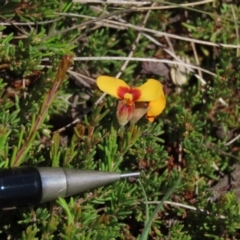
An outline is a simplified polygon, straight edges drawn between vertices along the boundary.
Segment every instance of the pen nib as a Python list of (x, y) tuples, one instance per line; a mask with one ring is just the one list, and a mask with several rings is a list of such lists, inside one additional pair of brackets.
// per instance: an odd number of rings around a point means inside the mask
[(120, 178), (122, 179), (123, 178), (135, 177), (139, 177), (140, 176), (140, 172), (131, 172), (133, 173), (128, 173), (120, 174)]

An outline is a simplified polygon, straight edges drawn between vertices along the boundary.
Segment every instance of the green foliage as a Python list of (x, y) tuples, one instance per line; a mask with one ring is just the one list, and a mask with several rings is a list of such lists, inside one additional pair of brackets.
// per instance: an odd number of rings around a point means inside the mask
[[(221, 194), (220, 198), (213, 202), (209, 200), (213, 195), (210, 186), (231, 170), (232, 165), (239, 162), (239, 120), (240, 102), (239, 19), (240, 10), (235, 3), (225, 4), (220, 1), (198, 5), (177, 6), (183, 2), (177, 0), (161, 4), (156, 2), (150, 12), (145, 25), (144, 20), (149, 9), (127, 5), (96, 4), (92, 3), (74, 3), (65, 0), (31, 1), (13, 0), (15, 1), (3, 1), (0, 11), (1, 24), (0, 29), (0, 168), (34, 166), (62, 167), (122, 172), (143, 171), (139, 183), (133, 179), (119, 181), (109, 186), (102, 187), (83, 194), (27, 208), (0, 211), (0, 239), (79, 239), (83, 240), (146, 239), (152, 240), (159, 239), (187, 240), (194, 239), (240, 239), (240, 215), (238, 189)], [(118, 100), (107, 95), (100, 103), (96, 104), (102, 92), (94, 86), (96, 77), (102, 74), (112, 76), (120, 75), (130, 86), (139, 86), (151, 77), (162, 81), (167, 97), (167, 106), (163, 113), (151, 124), (143, 117), (139, 122), (120, 128), (116, 120), (116, 105)], [(78, 61), (73, 57), (108, 57), (106, 56), (154, 58), (173, 60), (172, 55), (176, 57), (183, 56), (189, 57), (191, 64), (211, 72), (211, 74), (203, 72), (199, 68), (186, 76), (187, 82), (183, 85), (173, 84), (170, 71), (171, 65), (156, 64), (150, 69), (144, 69), (144, 64), (132, 60), (123, 67), (123, 61), (110, 60)], [(162, 36), (135, 30), (128, 24), (173, 35)], [(59, 131), (77, 118), (75, 124)], [(166, 199), (179, 205), (165, 204)], [(142, 34), (140, 39), (136, 41), (138, 33)], [(180, 35), (186, 39), (177, 39)]]
[[(202, 238), (211, 239), (226, 239), (228, 238), (233, 239), (237, 239), (236, 233), (239, 229), (239, 204), (236, 199), (235, 193), (228, 193), (223, 197), (221, 198), (219, 202), (209, 205), (205, 210), (211, 213), (211, 215), (204, 213), (197, 214), (192, 212), (189, 213), (191, 218), (193, 218), (193, 221), (187, 221), (187, 229), (190, 230), (191, 236), (195, 239), (204, 239)], [(194, 216), (198, 215), (198, 221)], [(200, 208), (203, 206), (199, 207)]]

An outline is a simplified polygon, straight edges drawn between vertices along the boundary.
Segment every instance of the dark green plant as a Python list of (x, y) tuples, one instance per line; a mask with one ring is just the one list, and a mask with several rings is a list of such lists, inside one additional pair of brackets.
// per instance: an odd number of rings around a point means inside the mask
[[(219, 181), (223, 175), (232, 170), (232, 166), (239, 161), (239, 108), (240, 104), (239, 45), (239, 8), (235, 3), (227, 4), (222, 1), (195, 5), (181, 1), (161, 2), (156, 1), (153, 5), (138, 6), (121, 4), (93, 3), (73, 3), (65, 0), (37, 1), (14, 0), (3, 2), (0, 12), (0, 168), (31, 166), (43, 166), (77, 168), (119, 172), (142, 171), (140, 182), (133, 179), (123, 181), (79, 195), (27, 208), (0, 211), (0, 239), (79, 239), (83, 240), (138, 239), (220, 239), (240, 239), (239, 222), (239, 200), (237, 194), (238, 186), (232, 186), (236, 191), (231, 191), (226, 185), (221, 196), (215, 201), (210, 201), (213, 194), (210, 187)], [(166, 109), (153, 123), (149, 123), (144, 117), (134, 125), (130, 124), (121, 129), (116, 120), (116, 110), (117, 100), (108, 95), (99, 102), (102, 93), (95, 85), (94, 80), (102, 74), (124, 79), (129, 85), (138, 86), (150, 78), (158, 79), (163, 83), (167, 99)], [(188, 57), (191, 65), (200, 67), (187, 75), (185, 85), (172, 83), (171, 64), (160, 63), (145, 65), (136, 61), (131, 61), (124, 65), (124, 61), (110, 60), (109, 56), (145, 58), (145, 63), (150, 58), (174, 60), (174, 57)], [(140, 27), (145, 27), (145, 31), (137, 31), (128, 24)], [(101, 61), (94, 59), (90, 61), (89, 57), (107, 57)], [(160, 32), (156, 35), (150, 32), (154, 30)], [(86, 57), (78, 62), (76, 57)]]

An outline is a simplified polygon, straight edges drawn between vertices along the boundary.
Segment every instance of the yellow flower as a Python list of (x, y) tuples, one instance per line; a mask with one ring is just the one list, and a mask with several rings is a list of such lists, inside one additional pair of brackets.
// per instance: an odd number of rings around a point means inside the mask
[[(166, 103), (166, 99), (164, 94), (162, 85), (159, 81), (152, 79), (148, 79), (148, 81), (142, 85), (138, 87), (130, 87), (127, 83), (122, 80), (107, 76), (101, 76), (97, 78), (96, 82), (99, 89), (108, 94), (121, 100), (118, 105), (117, 110), (117, 117), (119, 121), (120, 125), (125, 126), (131, 119), (134, 123), (141, 118), (147, 112), (147, 119), (152, 122), (155, 118), (157, 116), (162, 112), (165, 107)], [(144, 102), (148, 103), (145, 107), (144, 105), (137, 102)]]
[(147, 113), (147, 119), (151, 122), (153, 122), (156, 116), (160, 115), (161, 113), (164, 109), (166, 105), (166, 100), (165, 96), (163, 92), (163, 89), (162, 92), (163, 94), (157, 99), (148, 103), (148, 107), (149, 109)]

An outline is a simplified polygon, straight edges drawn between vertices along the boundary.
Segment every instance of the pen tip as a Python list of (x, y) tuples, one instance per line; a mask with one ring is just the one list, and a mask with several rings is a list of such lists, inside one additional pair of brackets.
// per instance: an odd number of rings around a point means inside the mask
[(120, 178), (124, 178), (135, 177), (139, 177), (140, 176), (140, 172), (131, 172), (133, 173), (128, 173), (120, 174)]

